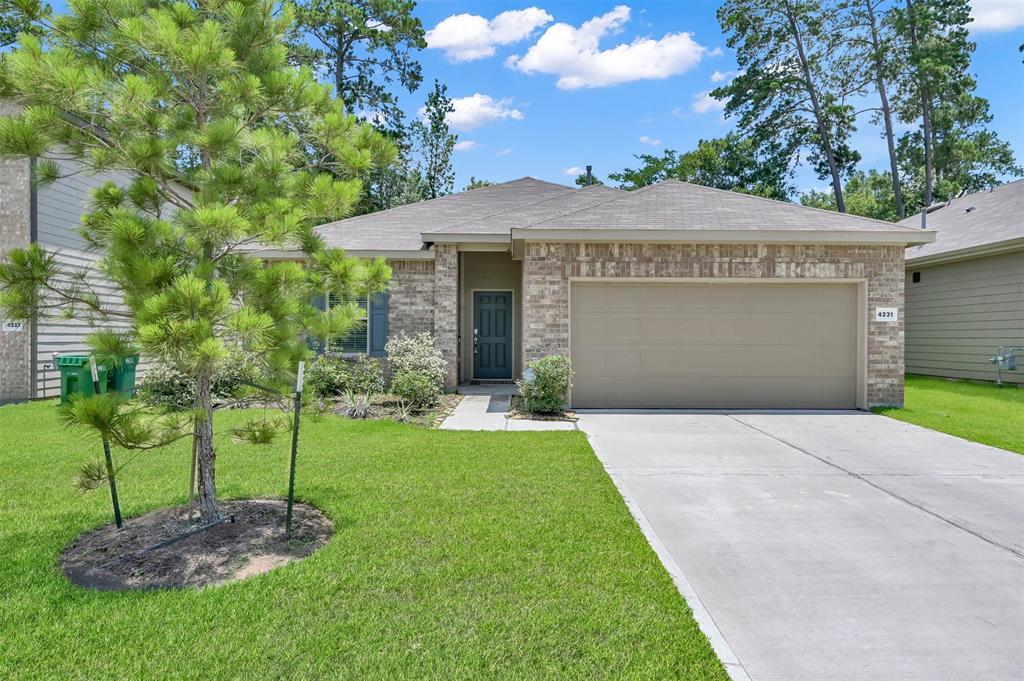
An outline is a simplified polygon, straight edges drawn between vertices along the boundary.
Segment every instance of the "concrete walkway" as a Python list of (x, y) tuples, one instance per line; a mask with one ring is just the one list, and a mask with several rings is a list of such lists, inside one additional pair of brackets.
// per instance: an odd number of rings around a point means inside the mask
[(498, 384), (499, 385), (460, 386), (459, 391), (465, 396), (453, 412), (441, 425), (440, 429), (460, 430), (497, 431), (505, 430), (514, 431), (533, 431), (574, 430), (576, 426), (574, 422), (518, 419), (507, 418), (512, 396), (516, 395), (516, 387), (512, 385)]
[(1018, 680), (1024, 678), (1024, 457), (887, 418), (859, 412), (803, 413), (581, 413), (579, 423), (645, 532), (735, 679), (806, 681), (823, 679), (882, 681)]

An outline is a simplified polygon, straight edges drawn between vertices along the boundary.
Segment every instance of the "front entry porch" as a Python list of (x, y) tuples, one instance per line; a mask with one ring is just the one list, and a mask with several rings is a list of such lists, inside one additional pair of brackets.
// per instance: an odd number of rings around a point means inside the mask
[(521, 376), (520, 350), (521, 344), (521, 298), (522, 271), (521, 262), (513, 260), (508, 251), (483, 251), (459, 250), (458, 255), (459, 292), (458, 321), (459, 332), (458, 347), (459, 366), (458, 379), (460, 384), (481, 383), (510, 383)]

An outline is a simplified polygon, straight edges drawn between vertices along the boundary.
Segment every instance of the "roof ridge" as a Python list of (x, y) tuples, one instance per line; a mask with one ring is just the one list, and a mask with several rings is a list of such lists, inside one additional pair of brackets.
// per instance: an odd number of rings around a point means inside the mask
[(617, 195), (607, 201), (598, 202), (578, 209), (565, 212), (558, 215), (549, 217), (539, 221), (523, 227), (527, 229), (558, 218), (562, 218), (580, 212), (591, 209), (621, 200), (632, 198), (645, 189), (654, 185), (647, 185), (649, 186), (636, 190), (621, 190), (623, 195)]
[(784, 201), (738, 191), (722, 189), (676, 179), (670, 178), (681, 184), (730, 195), (746, 197), (769, 203), (798, 208), (851, 218), (858, 220), (864, 220), (886, 225), (891, 228), (903, 229), (920, 232), (920, 229), (907, 226), (894, 222), (815, 207), (796, 203), (789, 201)]
[[(565, 196), (565, 194), (575, 192), (576, 190), (566, 187), (566, 191), (534, 202), (527, 203), (490, 213), (480, 217), (467, 219), (448, 226), (442, 229), (435, 231), (440, 232), (445, 232), (452, 231), (454, 228), (462, 226), (468, 223), (482, 221), (511, 212), (523, 209), (528, 206), (535, 206)], [(422, 232), (426, 234), (432, 232)]]

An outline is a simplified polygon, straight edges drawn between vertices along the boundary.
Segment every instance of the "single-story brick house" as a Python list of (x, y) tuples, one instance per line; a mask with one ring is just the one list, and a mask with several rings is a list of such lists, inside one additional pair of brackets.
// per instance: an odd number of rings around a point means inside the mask
[[(990, 361), (999, 346), (1024, 348), (1024, 180), (1018, 180), (991, 189), (962, 196), (945, 203), (926, 214), (926, 227), (936, 232), (935, 242), (908, 247), (906, 255), (906, 368), (909, 373), (978, 380), (997, 380), (996, 368)], [(1024, 385), (1023, 366), (1014, 371), (1003, 371), (1003, 382)], [(899, 223), (911, 227), (920, 227), (921, 218), (916, 214)], [(1018, 351), (1019, 363), (1024, 364), (1024, 351)]]
[(903, 403), (904, 249), (934, 239), (931, 232), (672, 180), (630, 193), (598, 185), (580, 189), (526, 178), (327, 224), (317, 228), (329, 246), (342, 247), (355, 256), (385, 256), (394, 270), (389, 296), (370, 305), (369, 328), (349, 349), (379, 354), (389, 333), (429, 331), (449, 363), (448, 384), (514, 380), (528, 363), (553, 352), (570, 356), (575, 374), (571, 402), (574, 407), (639, 407), (860, 408)]

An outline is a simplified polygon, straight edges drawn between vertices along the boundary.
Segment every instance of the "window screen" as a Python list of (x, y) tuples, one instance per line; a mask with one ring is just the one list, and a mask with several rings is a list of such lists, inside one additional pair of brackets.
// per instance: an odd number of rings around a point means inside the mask
[[(366, 319), (364, 320), (343, 339), (330, 339), (329, 344), (330, 351), (344, 353), (368, 353), (368, 332)], [(331, 293), (328, 297), (328, 309), (345, 302), (335, 294)], [(355, 301), (363, 311), (368, 309), (367, 299), (364, 297)]]

